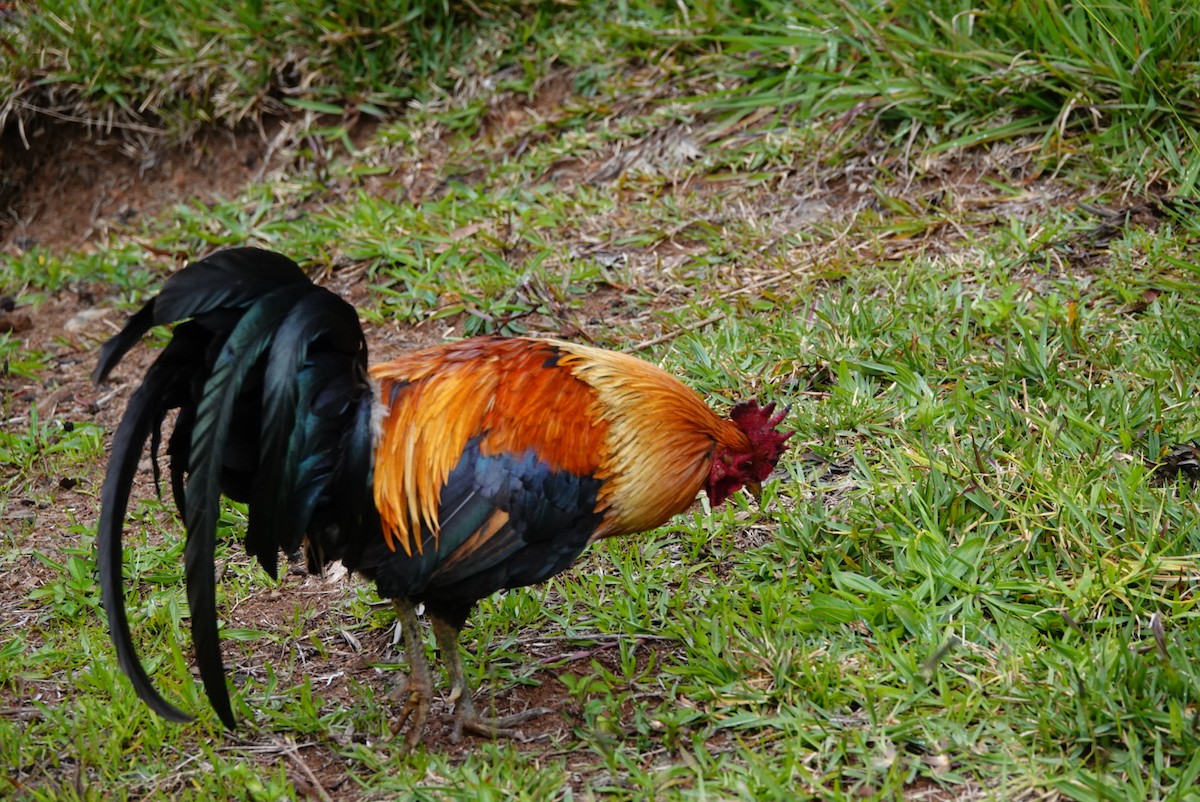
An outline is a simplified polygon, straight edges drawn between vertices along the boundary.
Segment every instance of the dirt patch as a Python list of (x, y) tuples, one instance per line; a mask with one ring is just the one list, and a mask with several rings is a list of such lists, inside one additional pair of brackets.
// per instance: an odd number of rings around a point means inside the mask
[[(301, 687), (307, 677), (326, 710), (342, 708), (360, 717), (366, 708), (374, 708), (391, 724), (397, 705), (387, 700), (394, 689), (407, 675), (407, 661), (393, 624), (364, 632), (361, 621), (348, 619), (344, 603), (351, 597), (357, 581), (335, 566), (330, 580), (304, 574), (298, 563), (282, 586), (260, 592), (221, 610), (228, 626), (277, 633), (303, 629), (303, 637), (237, 645), (225, 643), (225, 659), (235, 684), (267, 684), (267, 665), (281, 688)], [(591, 675), (593, 660), (618, 675), (622, 670), (618, 647), (624, 642), (632, 642), (639, 672), (645, 670), (654, 656), (657, 663), (673, 659), (674, 641), (654, 636), (596, 634), (593, 638), (535, 634), (516, 639), (515, 666), (523, 681), (512, 685), (498, 685), (487, 679), (474, 689), (477, 709), (485, 716), (504, 716), (544, 707), (552, 711), (525, 722), (518, 728), (525, 738), (514, 742), (516, 749), (542, 752), (568, 740), (572, 729), (585, 723), (582, 708), (561, 677), (568, 674), (578, 678)], [(430, 653), (435, 681), (434, 699), (421, 743), (428, 750), (465, 757), (480, 740), (466, 735), (459, 744), (451, 741), (453, 707), (438, 654)], [(462, 637), (463, 646), (476, 657), (466, 659), (488, 664), (492, 645), (467, 626)], [(342, 746), (355, 742), (370, 745), (377, 731), (356, 731), (354, 726), (328, 736)], [(255, 707), (255, 697), (265, 693), (258, 687), (247, 690), (247, 700)], [(623, 711), (627, 720), (635, 716), (629, 700)], [(255, 571), (248, 558), (238, 557), (244, 567)]]
[(89, 242), (129, 228), (143, 217), (151, 216), (173, 204), (191, 199), (210, 199), (235, 195), (246, 184), (261, 177), (270, 164), (269, 131), (208, 132), (183, 145), (168, 146), (160, 136), (107, 133), (77, 125), (44, 120), (22, 130), (10, 126), (0, 140), (0, 253), (41, 247), (56, 253), (80, 248)]

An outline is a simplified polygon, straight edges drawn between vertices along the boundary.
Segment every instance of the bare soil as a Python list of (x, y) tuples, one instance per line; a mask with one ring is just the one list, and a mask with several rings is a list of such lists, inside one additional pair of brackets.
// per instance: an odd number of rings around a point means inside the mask
[(0, 203), (4, 208), (0, 221), (0, 254), (39, 247), (55, 252), (83, 248), (90, 242), (123, 232), (140, 217), (153, 216), (170, 205), (190, 199), (204, 200), (234, 195), (249, 182), (262, 176), (271, 163), (266, 131), (216, 132), (205, 134), (185, 145), (165, 146), (157, 140), (96, 131), (77, 125), (57, 124), (47, 121), (23, 132), (11, 128), (0, 139)]

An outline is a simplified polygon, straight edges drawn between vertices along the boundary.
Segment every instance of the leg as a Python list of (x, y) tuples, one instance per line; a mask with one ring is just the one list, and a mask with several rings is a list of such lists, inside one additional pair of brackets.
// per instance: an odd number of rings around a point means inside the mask
[(442, 661), (446, 665), (451, 685), (450, 701), (455, 705), (454, 722), (451, 739), (454, 744), (461, 741), (463, 731), (491, 738), (506, 737), (521, 741), (529, 741), (515, 726), (535, 717), (553, 712), (547, 708), (533, 708), (517, 714), (498, 718), (481, 717), (475, 710), (471, 691), (467, 684), (458, 645), (459, 629), (434, 614), (429, 617), (437, 640)]
[(425, 652), (425, 648), (414, 604), (408, 599), (392, 599), (402, 630), (410, 672), (409, 678), (398, 686), (391, 694), (392, 700), (404, 703), (392, 728), (394, 736), (408, 723), (409, 729), (406, 735), (404, 747), (406, 752), (412, 751), (423, 733), (432, 698), (432, 678)]

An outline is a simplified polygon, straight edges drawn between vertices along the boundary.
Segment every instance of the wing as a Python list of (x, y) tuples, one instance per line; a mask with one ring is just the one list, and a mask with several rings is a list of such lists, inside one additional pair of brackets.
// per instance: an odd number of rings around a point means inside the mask
[(555, 344), (543, 341), (496, 338), (469, 341), (424, 352), (373, 369), (386, 410), (375, 461), (375, 495), (390, 555), (381, 549), (371, 556), (381, 595), (421, 598), (439, 594), (471, 602), (500, 588), (531, 584), (562, 570), (581, 550), (604, 516), (597, 499), (603, 482), (608, 425), (598, 406), (594, 390), (560, 362), (564, 352)]
[(381, 563), (376, 579), (381, 594), (466, 607), (498, 590), (535, 584), (565, 569), (583, 550), (604, 515), (595, 509), (601, 480), (550, 468), (533, 454), (485, 456), (482, 451), (483, 438), (470, 442), (442, 490), (437, 535), (424, 526), (421, 531), (422, 549), (411, 556), (393, 552)]

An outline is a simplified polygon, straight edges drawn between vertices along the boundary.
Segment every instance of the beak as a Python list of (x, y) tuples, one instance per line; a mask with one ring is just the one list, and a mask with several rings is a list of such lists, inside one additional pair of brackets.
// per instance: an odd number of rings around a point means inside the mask
[(760, 500), (761, 492), (761, 483), (756, 481), (751, 481), (746, 483), (745, 488), (753, 497), (756, 501)]

